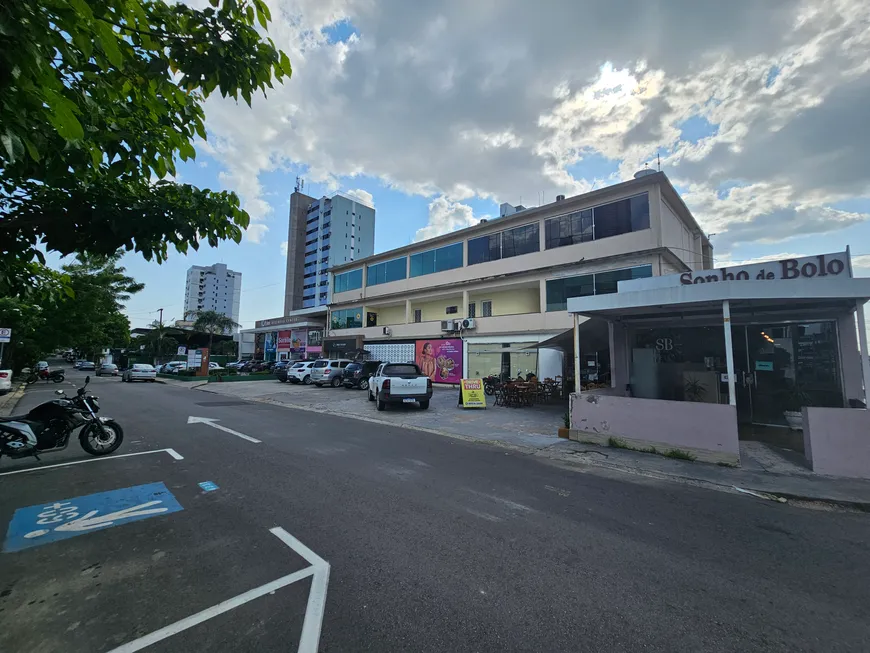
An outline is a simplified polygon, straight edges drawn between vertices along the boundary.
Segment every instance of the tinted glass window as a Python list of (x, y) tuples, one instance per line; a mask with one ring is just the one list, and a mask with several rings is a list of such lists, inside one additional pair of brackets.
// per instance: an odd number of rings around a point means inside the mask
[(619, 281), (648, 277), (652, 276), (652, 266), (649, 265), (626, 269), (595, 274), (595, 294), (603, 294), (616, 293), (618, 289), (617, 285)]
[(532, 224), (527, 225), (503, 232), (502, 235), (502, 258), (507, 258), (535, 252), (539, 251), (539, 227), (537, 222)]
[(362, 288), (362, 268), (336, 275), (335, 274), (334, 285), (334, 292), (344, 292)]
[(500, 248), (501, 234), (495, 234), (468, 240), (468, 264), (470, 265), (497, 260), (501, 257)]
[(412, 255), (410, 258), (411, 277), (421, 276), (425, 275), (457, 268), (462, 266), (463, 256), (463, 243), (455, 243), (444, 247)]
[(421, 374), (418, 367), (413, 364), (391, 364), (384, 367), (383, 376), (398, 375), (419, 375)]
[(358, 363), (352, 363), (347, 365), (347, 370), (351, 371), (355, 371), (361, 369), (362, 369), (362, 365)]
[(315, 362), (314, 361), (313, 367), (316, 368), (324, 368), (328, 366), (328, 361), (319, 360)]
[(557, 218), (550, 219), (545, 222), (545, 236), (547, 249), (570, 245), (593, 240), (593, 212), (590, 208)]
[(339, 310), (331, 312), (331, 328), (335, 329), (354, 328), (358, 328), (362, 327), (362, 317), (361, 308), (353, 308), (349, 309)]
[(597, 239), (613, 236), (649, 228), (649, 203), (647, 194), (637, 196), (604, 205), (594, 209), (595, 237)]
[(618, 281), (640, 278), (652, 277), (652, 265), (646, 265), (630, 268), (552, 280), (546, 281), (547, 303), (547, 311), (554, 311), (567, 310), (567, 299), (574, 297), (580, 297), (598, 294), (616, 293)]
[(372, 286), (399, 280), (404, 280), (406, 277), (407, 259), (403, 257), (394, 260), (369, 266), (367, 268), (367, 285)]

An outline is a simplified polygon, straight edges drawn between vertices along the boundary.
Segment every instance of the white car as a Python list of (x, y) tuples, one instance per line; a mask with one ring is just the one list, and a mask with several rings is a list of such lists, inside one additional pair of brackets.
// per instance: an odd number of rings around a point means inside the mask
[(209, 362), (209, 367), (210, 371), (219, 370), (223, 370), (226, 369), (218, 364), (219, 363), (214, 362)]
[(296, 363), (286, 371), (288, 381), (292, 383), (302, 383), (308, 386), (311, 382), (311, 369), (315, 361), (305, 361)]
[(156, 379), (156, 370), (151, 364), (134, 364), (132, 367), (124, 371), (122, 377), (122, 381), (131, 382), (138, 380), (154, 382)]
[(383, 411), (388, 404), (403, 403), (418, 403), (422, 410), (428, 409), (433, 392), (432, 382), (430, 378), (423, 374), (418, 366), (414, 363), (382, 363), (370, 380), (368, 392), (368, 400), (376, 402), (377, 411)]
[(12, 377), (13, 373), (11, 369), (4, 370), (0, 370), (0, 394), (5, 394), (12, 390)]

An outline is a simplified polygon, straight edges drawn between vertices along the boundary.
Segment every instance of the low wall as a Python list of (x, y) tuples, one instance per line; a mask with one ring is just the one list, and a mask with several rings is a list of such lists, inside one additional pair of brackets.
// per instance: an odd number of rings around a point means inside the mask
[(803, 407), (803, 427), (805, 455), (814, 472), (821, 474), (860, 478), (870, 478), (870, 411), (863, 409)]
[(711, 462), (739, 463), (739, 451), (736, 407), (725, 404), (656, 400), (591, 393), (571, 394), (571, 439), (606, 444), (609, 438), (619, 438), (629, 446), (642, 449), (652, 447), (660, 450), (679, 449), (691, 452), (700, 460)]

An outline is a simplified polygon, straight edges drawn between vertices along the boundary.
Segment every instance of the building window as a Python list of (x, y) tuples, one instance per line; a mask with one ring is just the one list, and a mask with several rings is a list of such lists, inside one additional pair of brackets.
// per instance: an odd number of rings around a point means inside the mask
[(351, 308), (342, 310), (332, 311), (330, 323), (332, 329), (357, 328), (362, 328), (362, 308)]
[(494, 234), (468, 240), (468, 264), (472, 265), (535, 252), (539, 252), (539, 226), (537, 222)]
[(454, 314), (458, 314), (458, 306), (447, 306), (446, 309), (446, 314), (449, 315)]
[(550, 219), (545, 222), (546, 242), (547, 249), (576, 244), (646, 229), (650, 226), (648, 193), (644, 193), (633, 197), (576, 212), (568, 215)]
[(481, 303), (481, 309), (482, 317), (492, 317), (492, 300), (482, 300)]
[(362, 288), (362, 268), (361, 268), (344, 273), (335, 275), (334, 282), (334, 292), (338, 293), (356, 290)]
[(635, 267), (592, 274), (551, 280), (546, 281), (547, 305), (547, 311), (556, 311), (567, 310), (567, 299), (574, 297), (581, 297), (602, 294), (617, 293), (617, 285), (619, 281), (652, 277), (652, 265), (645, 265)]
[(470, 303), (469, 302), (468, 307), (467, 317), (471, 318), (475, 318), (476, 316), (476, 304), (474, 303)]
[(422, 321), (422, 309), (414, 309), (414, 320), (413, 318), (414, 323), (421, 323)]
[(367, 286), (372, 286), (399, 280), (406, 280), (407, 272), (407, 259), (404, 257), (373, 265), (367, 266)]
[(410, 277), (416, 277), (462, 267), (463, 263), (463, 243), (459, 242), (436, 249), (411, 255), (410, 260)]

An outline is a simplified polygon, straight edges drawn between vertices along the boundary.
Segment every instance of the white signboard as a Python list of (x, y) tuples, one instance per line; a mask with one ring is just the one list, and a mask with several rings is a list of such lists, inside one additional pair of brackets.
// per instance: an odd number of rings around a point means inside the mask
[(9, 328), (0, 328), (0, 343), (5, 343), (10, 342), (11, 338), (12, 330)]
[(669, 275), (624, 281), (618, 282), (618, 290), (622, 292), (641, 291), (650, 289), (726, 281), (756, 281), (853, 277), (848, 252), (826, 254), (737, 266), (724, 266), (717, 269), (699, 270)]
[(202, 362), (202, 354), (201, 350), (197, 349), (191, 349), (187, 351), (187, 369), (200, 369)]
[(182, 356), (183, 356), (187, 354), (187, 350), (186, 346), (178, 346), (177, 351), (177, 355)]

